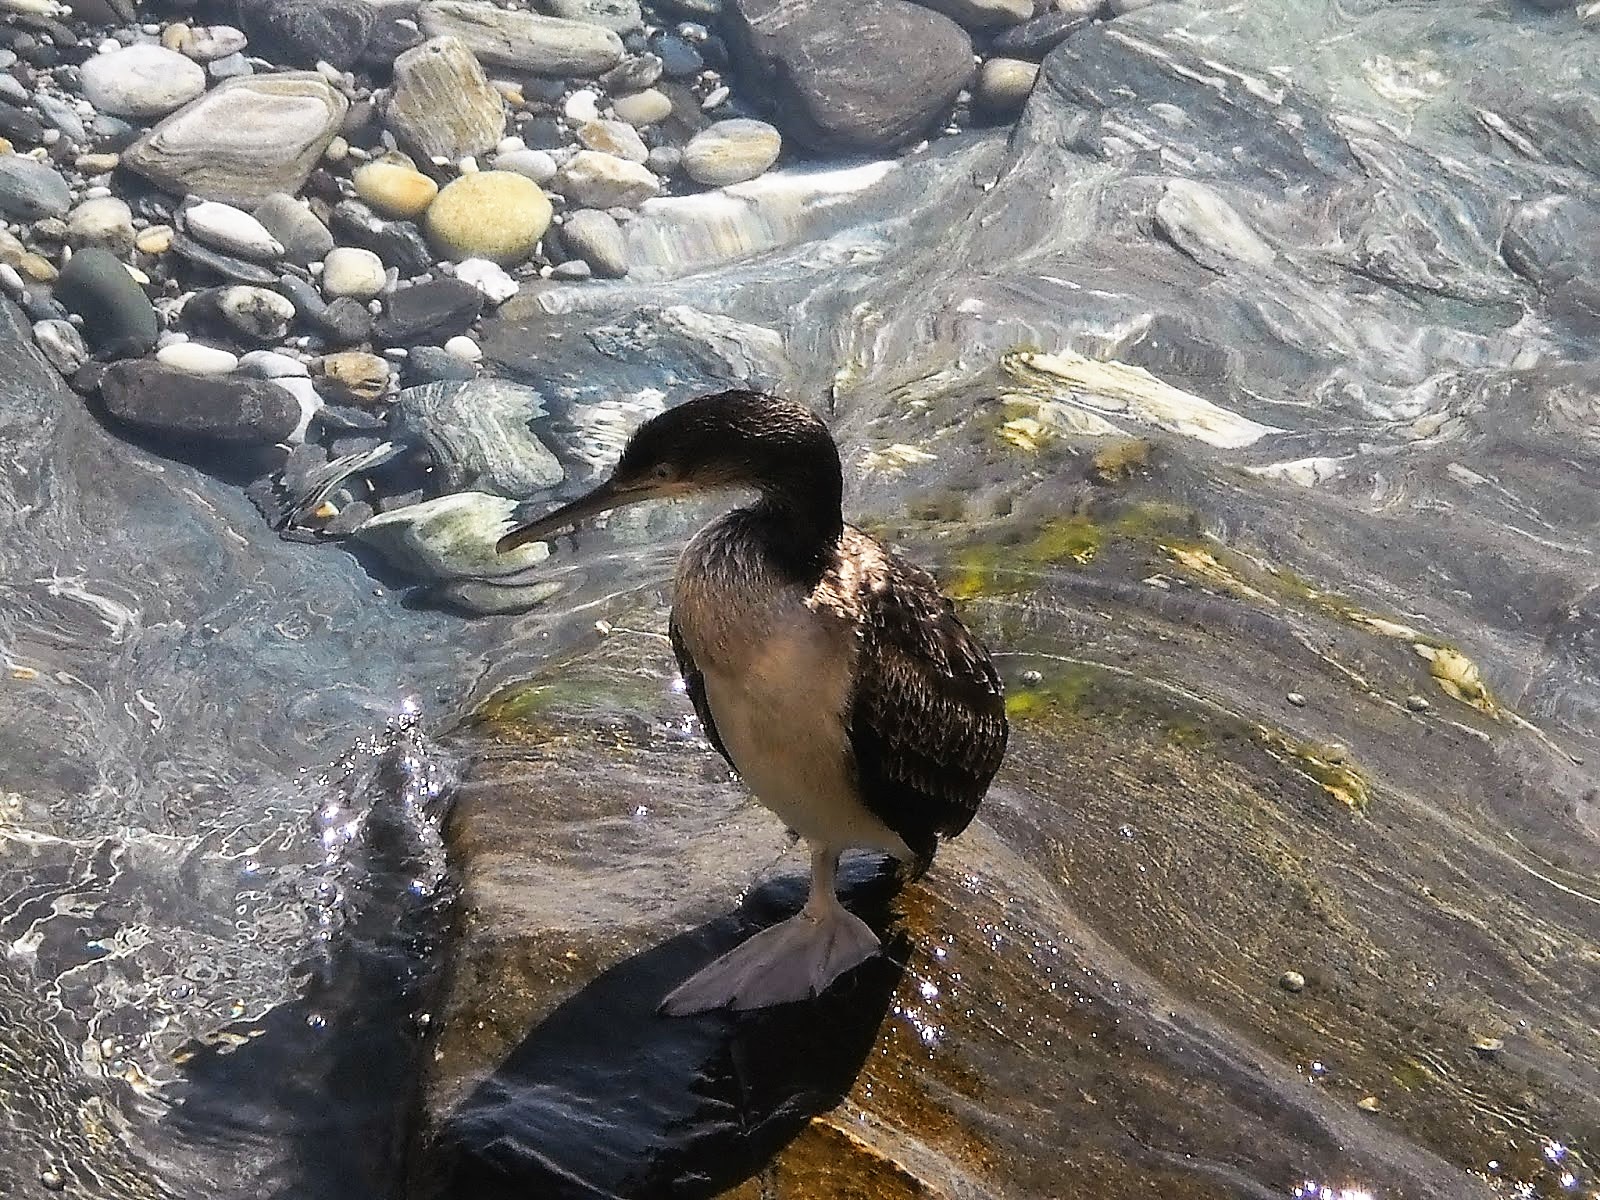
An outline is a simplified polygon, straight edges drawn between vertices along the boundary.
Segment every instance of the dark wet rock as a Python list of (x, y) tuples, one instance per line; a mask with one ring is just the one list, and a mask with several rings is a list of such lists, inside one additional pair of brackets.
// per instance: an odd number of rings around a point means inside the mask
[(1079, 29), (1090, 23), (1090, 16), (1073, 12), (1050, 12), (1005, 29), (993, 39), (991, 46), (995, 54), (1038, 60)]
[(425, 35), (415, 26), (414, 5), (381, 5), (377, 11), (377, 18), (369, 35), (362, 57), (362, 65), (381, 72), (388, 69), (401, 54), (414, 48), (426, 40)]
[(404, 389), (395, 400), (393, 419), (396, 432), (418, 440), (429, 447), (446, 487), (454, 491), (470, 489), (520, 499), (561, 483), (565, 473), (558, 460), (530, 428), (530, 422), (546, 414), (543, 399), (535, 389), (500, 379), (485, 378), (466, 383), (446, 382)]
[(452, 278), (439, 278), (396, 290), (387, 297), (384, 308), (373, 329), (374, 336), (386, 346), (407, 346), (420, 342), (440, 344), (452, 336), (466, 332), (482, 313), (485, 300), (483, 293), (471, 285)]
[(630, 55), (615, 67), (601, 76), (599, 82), (610, 94), (619, 95), (640, 91), (652, 86), (662, 77), (664, 65), (660, 57), (652, 53)]
[(1576, 197), (1552, 195), (1520, 203), (1512, 212), (1501, 239), (1501, 254), (1512, 269), (1538, 285), (1553, 279), (1569, 278), (1581, 270), (1592, 268), (1600, 254), (1600, 210)]
[(320, 59), (343, 71), (354, 65), (363, 53), (378, 17), (375, 8), (364, 0), (240, 0), (237, 22), (249, 37), (253, 51), (276, 63), (313, 69)]
[(34, 115), (10, 102), (0, 102), (0, 134), (9, 140), (30, 146), (39, 144), (43, 136), (45, 128), (43, 123)]
[(263, 445), (285, 440), (302, 420), (300, 406), (293, 396), (273, 382), (234, 375), (193, 375), (167, 369), (151, 361), (124, 361), (111, 366), (101, 380), (101, 394), (108, 412), (118, 420), (142, 430), (182, 439), (240, 444)]
[(413, 222), (387, 220), (380, 217), (361, 201), (345, 200), (337, 204), (332, 213), (331, 225), (341, 244), (354, 246), (375, 253), (385, 264), (396, 268), (404, 278), (424, 274), (432, 266), (433, 256), (426, 239)]
[(286, 273), (277, 279), (275, 286), (294, 306), (298, 315), (303, 319), (310, 320), (322, 313), (328, 304), (316, 286), (307, 280), (292, 273)]
[(651, 49), (662, 65), (662, 71), (668, 78), (681, 79), (694, 77), (705, 65), (699, 52), (691, 42), (679, 36), (668, 34), (652, 39)]
[(311, 317), (312, 324), (333, 346), (350, 346), (365, 342), (373, 333), (374, 317), (365, 303), (347, 297), (340, 297), (329, 302)]
[(156, 312), (142, 289), (119, 260), (104, 249), (88, 247), (75, 254), (62, 270), (55, 286), (56, 296), (69, 310), (83, 318), (85, 335), (97, 355), (104, 358), (117, 358), (145, 354), (155, 346), (159, 330)]
[(922, 5), (947, 16), (969, 30), (979, 31), (1008, 26), (1027, 21), (1034, 13), (1033, 0), (918, 0)]
[(890, 149), (916, 139), (942, 119), (972, 74), (972, 47), (966, 32), (946, 17), (902, 0), (733, 0), (728, 10), (731, 27), (745, 48), (740, 57), (745, 85), (773, 99), (775, 116), (786, 136), (814, 150), (844, 152)]
[(407, 388), (449, 381), (469, 381), (477, 377), (478, 372), (474, 365), (437, 346), (411, 346), (407, 357), (402, 364), (402, 378)]
[(518, 122), (517, 131), (519, 135), (530, 149), (552, 150), (561, 148), (571, 143), (562, 124), (558, 118), (546, 115), (525, 116)]
[(285, 260), (304, 266), (321, 261), (335, 246), (333, 235), (306, 203), (284, 193), (275, 193), (264, 198), (253, 210), (253, 215), (283, 247)]
[(171, 248), (173, 252), (193, 265), (220, 277), (237, 282), (266, 286), (273, 284), (278, 277), (272, 269), (259, 263), (251, 262), (211, 249), (183, 233), (175, 232), (172, 239)]
[(185, 317), (213, 330), (224, 331), (232, 337), (258, 343), (276, 343), (286, 336), (296, 314), (295, 304), (278, 292), (265, 287), (246, 285), (236, 285), (203, 290), (195, 294), (184, 307)]
[(14, 220), (32, 221), (51, 216), (64, 216), (71, 206), (71, 192), (60, 173), (46, 165), (26, 156), (9, 154), (0, 157), (0, 213)]

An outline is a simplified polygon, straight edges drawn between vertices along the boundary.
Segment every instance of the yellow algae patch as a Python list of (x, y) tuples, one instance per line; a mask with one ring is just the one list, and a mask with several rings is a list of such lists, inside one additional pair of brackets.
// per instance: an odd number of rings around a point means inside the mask
[(937, 455), (908, 444), (896, 443), (882, 449), (869, 451), (862, 459), (862, 470), (866, 473), (884, 472), (889, 473), (900, 473), (910, 466), (936, 461)]
[[(1246, 447), (1277, 429), (1249, 419), (1163, 381), (1145, 369), (1113, 360), (1101, 361), (1071, 352), (1043, 353), (1019, 350), (1002, 355), (1000, 367), (1037, 401), (1050, 402), (1097, 418), (1098, 414), (1116, 414), (1226, 449)], [(1001, 397), (1009, 403), (1024, 398), (1013, 393)], [(1106, 432), (1118, 432), (1100, 417)], [(1043, 412), (1035, 418), (1048, 423), (1048, 416)]]
[(1239, 574), (1219, 561), (1210, 550), (1164, 544), (1160, 547), (1175, 563), (1189, 571), (1240, 595), (1266, 603), (1276, 605), (1278, 601), (1245, 581)]
[(1320, 746), (1310, 743), (1301, 743), (1265, 726), (1257, 726), (1257, 732), (1267, 749), (1282, 761), (1286, 761), (1353, 812), (1364, 812), (1370, 803), (1370, 790), (1364, 777), (1348, 758), (1342, 747)]
[(1483, 681), (1478, 667), (1471, 659), (1457, 651), (1446, 647), (1413, 642), (1413, 650), (1430, 663), (1430, 673), (1442, 690), (1454, 698), (1491, 716), (1498, 716), (1501, 710)]

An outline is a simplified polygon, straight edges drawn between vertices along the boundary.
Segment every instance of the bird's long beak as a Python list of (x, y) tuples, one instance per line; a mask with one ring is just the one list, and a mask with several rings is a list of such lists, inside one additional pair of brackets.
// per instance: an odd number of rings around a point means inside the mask
[(531, 542), (543, 540), (557, 531), (609, 510), (656, 498), (657, 490), (646, 487), (620, 489), (609, 479), (587, 494), (527, 524), (520, 526), (501, 538), (495, 546), (499, 553), (507, 553)]

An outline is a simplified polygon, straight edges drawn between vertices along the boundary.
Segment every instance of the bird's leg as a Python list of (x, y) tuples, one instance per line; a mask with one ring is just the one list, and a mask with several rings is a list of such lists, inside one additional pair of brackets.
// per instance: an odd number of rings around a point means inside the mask
[(756, 934), (691, 977), (664, 1000), (660, 1010), (666, 1015), (684, 1015), (723, 1008), (754, 1009), (809, 999), (821, 993), (846, 972), (866, 961), (881, 948), (880, 940), (865, 923), (845, 909), (834, 891), (840, 851), (812, 844), (812, 885), (804, 907), (794, 916)]

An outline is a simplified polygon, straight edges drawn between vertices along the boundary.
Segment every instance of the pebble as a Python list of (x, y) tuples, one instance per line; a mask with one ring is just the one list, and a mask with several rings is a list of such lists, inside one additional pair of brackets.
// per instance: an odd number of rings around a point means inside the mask
[(1293, 706), (1298, 707), (1304, 707), (1307, 703), (1306, 697), (1302, 694), (1297, 692), (1289, 692), (1286, 697), (1287, 702)]
[(667, 35), (656, 38), (650, 48), (661, 61), (663, 73), (670, 78), (683, 79), (695, 76), (705, 67), (703, 57), (693, 44), (678, 36)]
[(64, 100), (40, 91), (29, 98), (47, 122), (76, 144), (86, 143), (89, 139), (88, 132), (81, 118), (71, 105)]
[(457, 264), (454, 273), (456, 278), (471, 285), (481, 292), (491, 306), (498, 306), (517, 294), (521, 287), (515, 279), (498, 264), (482, 258), (467, 258)]
[(119, 361), (106, 370), (101, 381), (101, 394), (108, 412), (118, 420), (151, 432), (210, 442), (263, 445), (287, 440), (302, 422), (301, 404), (274, 382), (236, 375), (204, 375), (170, 369), (156, 361)]
[(120, 155), (115, 153), (91, 153), (81, 155), (75, 160), (74, 167), (78, 172), (86, 177), (93, 177), (106, 174), (116, 169), (120, 162)]
[(496, 543), (512, 526), (518, 501), (476, 491), (460, 491), (378, 514), (360, 527), (353, 536), (379, 552), (395, 566), (430, 580), (492, 579), (526, 571), (548, 557), (548, 546), (542, 542), (530, 543), (508, 554), (497, 553)]
[(45, 319), (36, 322), (33, 327), (33, 333), (36, 343), (46, 358), (57, 371), (64, 376), (70, 376), (88, 361), (89, 353), (83, 337), (69, 321), (58, 319)]
[(577, 129), (577, 138), (580, 144), (591, 150), (607, 153), (633, 162), (644, 164), (650, 152), (633, 126), (623, 121), (611, 120), (590, 120)]
[(647, 165), (652, 172), (660, 176), (668, 177), (674, 174), (681, 168), (682, 152), (677, 146), (659, 146), (652, 148)]
[(0, 213), (15, 220), (31, 221), (50, 216), (64, 216), (71, 207), (72, 195), (67, 183), (56, 170), (30, 157), (14, 154), (0, 155)]
[(240, 53), (247, 47), (247, 37), (239, 29), (225, 25), (192, 27), (189, 37), (184, 40), (182, 45), (173, 48), (197, 62), (208, 63)]
[(114, 195), (85, 200), (70, 212), (67, 223), (68, 243), (78, 250), (86, 246), (98, 246), (119, 257), (125, 257), (133, 248), (135, 235), (132, 212), (127, 203)]
[(80, 69), (80, 81), (84, 95), (96, 109), (116, 115), (138, 118), (165, 116), (203, 94), (206, 88), (206, 73), (200, 66), (183, 55), (157, 45), (138, 44), (90, 58)]
[(439, 187), (432, 179), (410, 167), (394, 162), (374, 161), (357, 168), (351, 177), (358, 196), (377, 212), (390, 217), (406, 219), (415, 218), (425, 212), (438, 193)]
[(1024, 686), (1031, 687), (1036, 687), (1043, 682), (1043, 676), (1041, 672), (1035, 669), (1029, 669), (1022, 672), (1020, 676), (1020, 681)]
[(330, 402), (368, 407), (378, 402), (390, 389), (393, 373), (389, 361), (379, 355), (357, 351), (348, 351), (325, 356), (317, 362), (317, 379), (322, 393)]
[(541, 185), (550, 181), (557, 172), (557, 165), (552, 155), (544, 150), (530, 149), (522, 149), (497, 155), (493, 163), (493, 170), (508, 171), (523, 175)]
[(205, 245), (181, 232), (174, 232), (172, 239), (171, 251), (188, 261), (225, 279), (264, 286), (275, 282), (274, 272), (266, 266), (223, 253)]
[(448, 339), (443, 346), (445, 352), (463, 361), (476, 364), (483, 359), (483, 351), (476, 341), (464, 335), (458, 335)]
[(455, 35), (483, 62), (546, 76), (593, 76), (615, 67), (624, 55), (622, 40), (616, 32), (597, 25), (518, 10), (501, 9), (471, 0), (429, 0), (419, 10), (419, 26), (429, 36)]
[(618, 206), (631, 208), (656, 195), (660, 189), (660, 181), (643, 165), (597, 151), (583, 150), (573, 156), (559, 171), (554, 182), (556, 189), (568, 199), (583, 207), (608, 208)]
[(285, 247), (256, 217), (232, 205), (210, 201), (203, 201), (183, 210), (183, 227), (189, 235), (203, 244), (226, 254), (253, 261), (272, 261), (284, 255)]
[(563, 104), (563, 115), (574, 122), (587, 122), (597, 119), (599, 114), (598, 106), (600, 98), (596, 92), (588, 89), (581, 89), (569, 96)]
[(772, 166), (781, 151), (781, 138), (776, 128), (764, 122), (750, 119), (732, 119), (717, 122), (694, 136), (683, 149), (683, 168), (692, 180), (707, 186), (725, 186), (756, 178)]
[(247, 285), (221, 287), (213, 294), (217, 314), (236, 333), (258, 342), (278, 342), (287, 335), (296, 315), (295, 307), (289, 299), (277, 292), (263, 287)]
[(190, 341), (168, 344), (158, 350), (155, 356), (157, 362), (170, 369), (200, 375), (219, 375), (232, 373), (238, 366), (238, 358), (232, 352)]
[(586, 280), (592, 277), (593, 271), (589, 264), (581, 259), (572, 259), (552, 267), (549, 276), (555, 279), (567, 281), (579, 281)]
[(365, 0), (247, 0), (237, 6), (239, 18), (256, 52), (276, 63), (315, 69), (326, 63), (339, 73), (352, 67), (363, 53), (378, 21), (378, 8)]
[(1008, 114), (1020, 109), (1031, 93), (1040, 69), (1038, 64), (1019, 59), (996, 57), (986, 61), (980, 69), (977, 86), (977, 99), (982, 106), (997, 114)]
[(1303, 974), (1294, 970), (1286, 970), (1279, 978), (1279, 986), (1286, 991), (1296, 993), (1303, 991), (1306, 985), (1306, 980)]
[(600, 77), (600, 85), (613, 96), (639, 91), (651, 87), (660, 79), (663, 73), (663, 65), (658, 55), (648, 53), (631, 54), (617, 66)]
[(85, 335), (93, 351), (104, 359), (146, 354), (156, 346), (159, 330), (156, 312), (144, 292), (117, 258), (99, 247), (87, 247), (72, 256), (56, 281), (55, 296), (69, 311), (83, 318)]
[(401, 143), (425, 159), (442, 158), (451, 161), (485, 153), (498, 143), (504, 131), (505, 107), (501, 97), (488, 80), (476, 57), (458, 37), (437, 37), (401, 55), (394, 65), (394, 87), (384, 113), (389, 125)]
[(404, 346), (416, 343), (437, 344), (470, 328), (482, 312), (486, 298), (477, 288), (458, 279), (443, 277), (396, 290), (388, 296), (384, 310), (374, 324), (374, 337), (386, 346)]
[(198, 194), (248, 207), (274, 193), (299, 192), (338, 130), (350, 105), (347, 99), (321, 77), (304, 73), (285, 73), (230, 79), (175, 113), (128, 148), (123, 157), (123, 165), (173, 194)]
[(335, 245), (332, 235), (305, 203), (283, 193), (275, 193), (264, 198), (255, 208), (254, 218), (282, 248), (282, 255), (289, 261), (303, 266), (320, 261)]
[(610, 278), (618, 278), (627, 274), (628, 268), (625, 236), (618, 222), (606, 212), (582, 208), (569, 214), (561, 227), (561, 240), (570, 255), (588, 264), (594, 274)]
[(353, 298), (342, 297), (332, 301), (317, 312), (312, 319), (313, 324), (331, 344), (338, 346), (356, 345), (365, 341), (370, 337), (374, 322), (373, 314), (364, 302)]
[(442, 254), (454, 259), (485, 258), (507, 267), (524, 261), (533, 254), (551, 219), (553, 206), (538, 185), (523, 175), (502, 171), (487, 171), (460, 177), (443, 188), (426, 216), (426, 230), (431, 241)]
[(425, 385), (430, 383), (453, 381), (469, 381), (476, 378), (477, 372), (475, 366), (439, 347), (419, 346), (412, 347), (403, 365), (403, 376), (408, 387)]
[(624, 36), (644, 28), (644, 18), (639, 0), (546, 0), (545, 6), (553, 16), (600, 26)]
[(335, 247), (323, 260), (321, 287), (323, 294), (331, 299), (340, 297), (364, 300), (376, 297), (382, 290), (386, 281), (384, 264), (378, 255), (369, 250), (349, 247)]
[(1019, 57), (1036, 61), (1092, 20), (1092, 16), (1072, 11), (1052, 11), (1012, 26), (996, 36), (991, 45), (997, 55)]
[(1430, 701), (1425, 697), (1419, 694), (1414, 694), (1406, 696), (1405, 703), (1408, 710), (1415, 712), (1421, 712), (1428, 711), (1431, 707)]
[(413, 222), (393, 221), (380, 217), (360, 200), (346, 200), (336, 205), (332, 214), (333, 228), (340, 242), (352, 244), (371, 251), (402, 275), (412, 277), (425, 273), (433, 265), (433, 255), (421, 232)]
[(241, 356), (239, 366), (240, 371), (259, 378), (268, 379), (288, 377), (303, 377), (309, 374), (309, 367), (299, 359), (276, 351), (266, 350), (253, 350)]
[(221, 81), (253, 74), (253, 68), (248, 59), (241, 53), (215, 60), (207, 65), (207, 73), (215, 80)]
[(635, 127), (645, 127), (659, 123), (671, 114), (672, 108), (670, 99), (662, 92), (652, 87), (632, 94), (618, 97), (613, 101), (613, 109), (619, 119)]
[(0, 99), (0, 135), (4, 135), (8, 143), (7, 152), (10, 152), (10, 143), (20, 143), (37, 144), (42, 140), (45, 130), (43, 123), (33, 114)]

